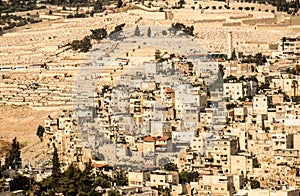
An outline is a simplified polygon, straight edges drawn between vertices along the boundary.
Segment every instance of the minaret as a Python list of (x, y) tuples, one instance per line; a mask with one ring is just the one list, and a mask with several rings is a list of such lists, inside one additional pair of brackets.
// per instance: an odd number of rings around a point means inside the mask
[(228, 33), (228, 41), (227, 56), (229, 60), (232, 56), (232, 33), (230, 30)]

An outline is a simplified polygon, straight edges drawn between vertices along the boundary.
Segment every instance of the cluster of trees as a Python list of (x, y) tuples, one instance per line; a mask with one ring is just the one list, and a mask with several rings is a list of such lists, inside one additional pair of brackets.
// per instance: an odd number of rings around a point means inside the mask
[(70, 44), (69, 42), (68, 46), (75, 51), (86, 52), (88, 52), (91, 47), (92, 47), (91, 40), (92, 39), (99, 41), (108, 37), (111, 39), (115, 39), (122, 38), (121, 36), (120, 38), (120, 33), (125, 25), (125, 23), (122, 24), (118, 25), (117, 25), (113, 31), (108, 34), (107, 30), (105, 28), (101, 28), (92, 30), (91, 31), (92, 34), (84, 37), (82, 40), (73, 40)]
[(41, 20), (32, 18), (30, 17), (24, 17), (10, 14), (6, 13), (8, 14), (0, 14), (0, 25), (5, 25), (2, 27), (0, 27), (0, 33), (5, 30), (7, 30), (11, 29), (15, 27), (23, 26), (27, 24), (31, 24), (41, 22)]
[[(117, 173), (116, 177), (112, 178), (102, 173), (96, 176), (92, 172), (92, 168), (91, 163), (88, 163), (82, 172), (76, 165), (72, 164), (68, 167), (66, 171), (62, 172), (56, 147), (54, 145), (54, 149), (52, 161), (52, 175), (39, 183), (34, 183), (33, 187), (33, 191), (35, 195), (53, 195), (56, 193), (62, 193), (65, 195), (103, 195), (95, 190), (99, 186), (102, 188), (112, 188), (113, 185), (120, 186), (124, 186), (128, 185), (128, 181), (121, 171)], [(108, 195), (112, 195), (117, 194), (115, 191), (108, 192)]]
[[(65, 195), (102, 195), (102, 193), (97, 192), (96, 188), (100, 186), (102, 188), (113, 188), (113, 186), (124, 186), (128, 185), (128, 180), (125, 176), (121, 171), (117, 172), (116, 178), (112, 178), (102, 173), (96, 176), (92, 172), (92, 168), (91, 163), (88, 163), (82, 172), (76, 165), (72, 164), (69, 166), (65, 172), (62, 172), (61, 165), (59, 160), (59, 156), (56, 147), (54, 146), (52, 161), (52, 175), (40, 182), (37, 182), (33, 179), (17, 173), (12, 177), (12, 179), (9, 183), (10, 189), (11, 191), (20, 190), (29, 191), (34, 193), (34, 195), (55, 195), (55, 193), (62, 193)], [(17, 169), (21, 168), (21, 164), (20, 149), (19, 143), (15, 137), (14, 139), (11, 148), (7, 153), (4, 166), (0, 167), (0, 178), (5, 177), (11, 177), (8, 169)], [(120, 194), (116, 191), (113, 190), (107, 193), (109, 196), (116, 195)], [(41, 125), (38, 129), (39, 134), (42, 133)]]
[(85, 36), (82, 40), (74, 40), (70, 43), (70, 47), (75, 51), (79, 50), (81, 52), (88, 52), (91, 47), (92, 47), (91, 40), (89, 36)]
[(300, 73), (300, 65), (297, 64), (296, 66), (291, 68), (287, 68), (286, 71), (288, 74), (297, 75), (299, 75)]
[(254, 76), (245, 77), (243, 74), (241, 77), (240, 76), (238, 80), (239, 82), (244, 81), (253, 81), (258, 83), (258, 79)]
[(243, 63), (256, 63), (256, 65), (263, 65), (267, 62), (266, 57), (265, 55), (262, 55), (262, 53), (258, 53), (254, 56), (251, 55), (245, 56), (244, 55), (241, 61)]
[(39, 9), (44, 9), (45, 7), (46, 6), (42, 6), (38, 7), (36, 4), (36, 0), (11, 0), (7, 1), (3, 0), (0, 0), (0, 14), (3, 13), (9, 13), (25, 11)]
[(111, 1), (105, 0), (101, 1), (101, 0), (92, 1), (84, 0), (45, 0), (40, 3), (55, 5), (62, 6), (75, 7), (79, 8), (80, 6), (84, 6), (93, 7), (93, 13), (101, 12), (105, 10), (104, 7), (105, 5), (109, 5), (115, 3), (116, 3), (118, 8), (120, 8), (124, 6), (123, 1), (121, 0), (115, 0)]
[(173, 23), (171, 28), (170, 31), (174, 31), (174, 33), (175, 35), (176, 31), (182, 31), (188, 35), (189, 35), (193, 36), (194, 26), (187, 26), (181, 23), (180, 23), (176, 22), (178, 23)]
[(21, 156), (20, 145), (16, 138), (14, 138), (12, 142), (11, 148), (6, 154), (5, 160), (5, 164), (3, 168), (1, 169), (9, 169), (9, 168), (13, 169), (17, 169), (21, 168), (22, 164)]
[(70, 14), (66, 17), (69, 18), (85, 18), (88, 16), (84, 13), (76, 13), (73, 15), (74, 14)]
[(107, 33), (106, 29), (102, 28), (99, 29), (91, 30), (92, 34), (84, 37), (82, 40), (74, 40), (68, 45), (75, 51), (79, 50), (81, 52), (88, 52), (91, 47), (92, 47), (91, 40), (92, 39), (98, 40), (99, 41), (107, 37)]
[(238, 82), (238, 78), (237, 77), (233, 75), (230, 75), (226, 77), (223, 81), (224, 83), (233, 82)]
[(85, 6), (92, 6), (92, 4), (90, 4), (88, 0), (45, 0), (43, 1), (42, 2), (42, 3), (47, 4), (62, 6), (66, 6), (75, 7), (80, 5)]
[(276, 7), (278, 11), (282, 11), (286, 12), (290, 14), (296, 13), (299, 9), (299, 0), (287, 1), (289, 0), (279, 0), (281, 1), (275, 0), (238, 0), (238, 2), (244, 3), (242, 2), (249, 3), (253, 3), (266, 4), (270, 4)]
[[(11, 177), (10, 174), (9, 170), (11, 169), (13, 170), (17, 170), (21, 168), (22, 166), (21, 153), (20, 149), (20, 145), (16, 138), (14, 138), (12, 142), (11, 147), (6, 154), (5, 160), (5, 164), (4, 165), (0, 167), (0, 178), (5, 177)], [(11, 191), (20, 190), (24, 190), (26, 191), (30, 189), (30, 185), (33, 179), (23, 176), (19, 174), (17, 174), (12, 177), (12, 179), (9, 183), (10, 189)]]
[(110, 31), (109, 37), (112, 39), (116, 39), (120, 38), (120, 32), (122, 31), (126, 24), (124, 23), (121, 24), (116, 26), (114, 30), (111, 32)]

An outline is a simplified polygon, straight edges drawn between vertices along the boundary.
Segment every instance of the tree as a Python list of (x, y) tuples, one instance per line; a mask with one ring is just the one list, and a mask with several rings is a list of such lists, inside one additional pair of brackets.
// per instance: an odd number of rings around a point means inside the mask
[(259, 162), (258, 162), (257, 158), (254, 158), (253, 161), (253, 167), (255, 168), (259, 168), (260, 166)]
[(107, 37), (108, 34), (105, 28), (102, 28), (98, 29), (90, 30), (92, 33), (91, 38), (97, 40), (101, 40)]
[(17, 140), (16, 136), (13, 140), (12, 146), (11, 148), (6, 155), (5, 163), (5, 167), (7, 168), (11, 167), (13, 169), (17, 169), (21, 168), (22, 165), (21, 160), (21, 155), (19, 143)]
[(122, 0), (118, 0), (117, 7), (117, 8), (121, 8), (123, 5), (123, 4)]
[(71, 48), (75, 51), (80, 50), (80, 52), (88, 52), (91, 47), (92, 47), (89, 36), (85, 36), (83, 40), (73, 40), (70, 44)]
[(94, 11), (97, 12), (101, 12), (103, 10), (103, 6), (101, 1), (99, 0), (97, 0), (94, 5)]
[(157, 165), (162, 166), (163, 166), (170, 162), (170, 159), (168, 157), (164, 157), (160, 159), (159, 160), (158, 162), (160, 163)]
[(115, 28), (111, 33), (110, 31), (109, 37), (110, 39), (115, 40), (122, 40), (123, 38), (121, 36), (121, 32), (126, 24), (124, 23), (121, 24), (116, 26)]
[(297, 80), (293, 80), (291, 86), (293, 89), (293, 93), (294, 91), (293, 96), (296, 96), (298, 85), (298, 84)]
[(161, 58), (160, 54), (161, 56), (161, 54), (160, 50), (156, 50), (155, 53), (155, 59), (157, 60)]
[(179, 179), (180, 183), (188, 183), (196, 181), (198, 181), (199, 177), (199, 173), (197, 172), (191, 172), (183, 171), (185, 172), (181, 172), (179, 175)]
[(80, 170), (72, 164), (71, 164), (65, 172), (60, 176), (59, 180), (59, 184), (55, 187), (58, 193), (59, 192), (64, 193), (64, 195), (76, 195), (79, 191), (79, 186), (81, 174)]
[(255, 62), (257, 65), (262, 65), (267, 62), (266, 58), (263, 54), (262, 56), (262, 53), (258, 53), (254, 56)]
[(103, 188), (110, 188), (111, 186), (111, 178), (108, 176), (102, 173), (101, 173), (95, 180), (94, 184), (93, 182), (94, 186), (99, 186)]
[[(96, 187), (93, 185), (94, 179), (92, 172), (93, 167), (92, 169), (91, 161), (89, 161), (89, 162), (85, 164), (85, 168), (81, 173), (80, 181), (79, 186), (79, 192), (88, 194), (89, 193), (95, 189), (93, 187)], [(92, 187), (92, 190), (91, 189)]]
[(233, 48), (232, 54), (230, 60), (236, 60), (237, 58), (235, 48)]
[(178, 5), (179, 3), (180, 8), (182, 8), (185, 3), (185, 1), (183, 0), (179, 0)]
[(121, 196), (121, 194), (116, 190), (112, 190), (108, 192), (108, 196)]
[(52, 162), (52, 175), (51, 175), (54, 181), (54, 183), (58, 184), (57, 183), (61, 175), (60, 166), (59, 158), (56, 146), (55, 145), (53, 146), (54, 148)]
[(32, 179), (29, 178), (25, 176), (23, 176), (19, 174), (17, 174), (17, 175), (13, 177), (13, 179), (9, 182), (10, 188), (11, 191), (22, 190), (28, 191), (30, 189), (31, 181)]
[(260, 188), (260, 182), (259, 181), (254, 179), (255, 180), (251, 180), (250, 183), (251, 189), (255, 189)]
[(113, 179), (113, 183), (117, 185), (115, 186), (127, 186), (128, 184), (128, 179), (127, 179), (122, 171), (118, 171), (116, 177)]
[(138, 24), (135, 29), (134, 36), (138, 36), (136, 37), (140, 36), (140, 30), (138, 26)]
[(166, 164), (163, 166), (164, 171), (165, 170), (168, 171), (177, 171), (178, 170), (177, 165), (173, 164), (175, 163), (170, 162)]
[(43, 126), (39, 125), (37, 131), (37, 133), (36, 133), (38, 137), (39, 137), (42, 142), (43, 139), (43, 135), (45, 131), (45, 128)]
[(193, 36), (194, 26), (187, 26), (181, 23), (176, 23), (174, 24), (173, 22), (172, 27), (173, 29), (174, 27), (176, 33), (176, 30), (181, 31), (182, 31), (187, 34)]
[(231, 75), (227, 76), (224, 80), (224, 83), (233, 82), (234, 83), (238, 81), (237, 77), (233, 75)]
[(151, 28), (149, 27), (147, 31), (147, 36), (150, 37), (151, 37)]
[(89, 36), (85, 36), (83, 40), (80, 41), (80, 52), (88, 52), (91, 47), (92, 47)]

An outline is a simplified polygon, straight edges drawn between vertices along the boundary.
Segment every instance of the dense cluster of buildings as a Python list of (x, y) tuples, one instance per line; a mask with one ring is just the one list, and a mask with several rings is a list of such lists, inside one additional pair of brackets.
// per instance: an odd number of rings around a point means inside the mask
[[(128, 181), (128, 186), (114, 187), (121, 193), (129, 195), (158, 195), (165, 191), (171, 195), (254, 196), (258, 195), (281, 196), (299, 196), (300, 188), (299, 144), (300, 134), (300, 98), (299, 81), (300, 63), (299, 59), (300, 43), (299, 37), (283, 37), (279, 44), (253, 43), (233, 44), (233, 33), (229, 31), (227, 56), (231, 59), (212, 57), (212, 53), (204, 53), (195, 50), (188, 54), (175, 54), (163, 53), (156, 48), (150, 56), (141, 61), (137, 56), (154, 49), (143, 43), (133, 49), (126, 42), (107, 46), (103, 44), (101, 51), (94, 50), (87, 61), (92, 61), (93, 65), (86, 62), (80, 67), (73, 63), (78, 60), (71, 51), (64, 57), (59, 57), (64, 64), (51, 62), (51, 58), (45, 58), (41, 64), (29, 66), (32, 62), (27, 55), (18, 58), (12, 67), (8, 66), (10, 59), (2, 63), (5, 68), (0, 70), (0, 104), (29, 106), (35, 109), (46, 110), (60, 109), (59, 113), (49, 115), (44, 124), (45, 131), (42, 139), (49, 156), (53, 153), (53, 146), (57, 147), (62, 167), (66, 168), (72, 163), (82, 168), (92, 159), (93, 173), (114, 176), (123, 171)], [(238, 13), (235, 17), (227, 16), (221, 20), (229, 23), (233, 21), (251, 23), (253, 16)], [(43, 40), (47, 42), (51, 39), (61, 39), (54, 37), (33, 39), (35, 32), (28, 29), (30, 41), (25, 42), (37, 44)], [(134, 19), (130, 20), (130, 26), (135, 26), (144, 12), (127, 11)], [(39, 180), (50, 175), (50, 159), (40, 164), (47, 172), (37, 178)], [(226, 31), (216, 31), (210, 34), (197, 36), (204, 40), (212, 36), (226, 37)], [(123, 20), (119, 13), (110, 19), (105, 16), (103, 20), (106, 26), (112, 21)], [(158, 13), (159, 18), (153, 22), (169, 20), (171, 13)], [(130, 51), (122, 54), (121, 44), (127, 44)], [(49, 48), (51, 55), (58, 55), (56, 45)], [(267, 53), (252, 56), (257, 48)], [(224, 53), (226, 38), (221, 41), (222, 45), (220, 54)], [(174, 11), (175, 17), (180, 19), (184, 12)], [(270, 14), (263, 13), (271, 18), (269, 24), (277, 21)], [(243, 47), (247, 48), (249, 56), (243, 57)], [(73, 31), (66, 31), (62, 37), (68, 37)], [(149, 12), (149, 16), (145, 15), (145, 22), (154, 15)], [(113, 63), (108, 67), (104, 67), (102, 62)], [(62, 33), (62, 29), (56, 31), (52, 29), (50, 33)], [(188, 3), (189, 6), (198, 4), (193, 1)], [(246, 44), (258, 45), (254, 49)], [(25, 62), (27, 66), (15, 67)], [(43, 52), (37, 45), (39, 55)], [(240, 36), (245, 36), (235, 33), (235, 39)], [(6, 53), (11, 54), (16, 46)], [(173, 42), (172, 51), (177, 46)], [(8, 48), (2, 44), (1, 50)], [(113, 59), (121, 54), (122, 58)], [(88, 32), (81, 29), (81, 34)], [(99, 51), (100, 55), (92, 56)], [(210, 18), (207, 22), (215, 22)], [(232, 53), (235, 46), (236, 54)], [(262, 5), (266, 10), (267, 5)], [(194, 21), (196, 27), (196, 15)]]
[[(297, 143), (300, 137), (299, 128), (300, 124), (299, 113), (298, 86), (299, 76), (291, 73), (298, 70), (298, 61), (294, 60), (287, 64), (285, 60), (294, 58), (296, 52), (284, 57), (278, 55), (276, 61), (269, 56), (263, 66), (256, 63), (244, 63), (240, 60), (222, 61), (212, 61), (208, 63), (207, 57), (194, 55), (192, 59), (173, 57), (164, 62), (150, 61), (144, 62), (144, 68), (139, 67), (137, 72), (128, 72), (122, 75), (123, 68), (108, 76), (112, 81), (115, 76), (119, 78), (118, 82), (101, 83), (98, 89), (90, 115), (75, 118), (78, 108), (64, 112), (56, 118), (46, 119), (44, 140), (51, 149), (51, 143), (59, 144), (63, 162), (67, 164), (74, 161), (79, 163), (92, 157), (84, 155), (83, 151), (91, 153), (94, 159), (101, 160), (94, 162), (95, 171), (106, 171), (113, 176), (114, 170), (107, 170), (108, 165), (127, 169), (128, 187), (119, 187), (120, 191), (127, 194), (157, 195), (160, 188), (167, 190), (173, 195), (185, 194), (190, 195), (298, 195), (300, 183), (299, 153), (300, 147)], [(182, 182), (182, 174), (197, 172), (197, 177), (188, 182)], [(218, 73), (223, 72), (223, 81), (219, 84), (220, 88), (212, 89), (214, 82), (218, 82)], [(171, 162), (177, 165), (177, 170), (161, 169), (164, 165)], [(206, 74), (211, 74), (212, 81), (204, 79)], [(289, 68), (282, 70), (282, 63)], [(199, 58), (203, 58), (201, 66)]]

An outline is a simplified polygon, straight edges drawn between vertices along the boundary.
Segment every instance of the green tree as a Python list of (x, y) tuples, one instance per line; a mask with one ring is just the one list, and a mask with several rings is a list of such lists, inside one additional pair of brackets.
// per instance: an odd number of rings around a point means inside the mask
[(179, 3), (180, 8), (182, 8), (185, 3), (185, 1), (183, 0), (179, 0), (178, 5)]
[(167, 31), (165, 30), (163, 30), (162, 33), (162, 35), (166, 36), (167, 35)]
[(81, 40), (80, 51), (83, 52), (88, 52), (89, 50), (92, 46), (90, 40), (91, 39), (87, 36), (86, 35), (82, 41)]
[(199, 173), (197, 172), (191, 172), (183, 171), (185, 172), (181, 172), (179, 175), (179, 179), (180, 183), (188, 183), (196, 181), (198, 181), (199, 177)]
[(157, 60), (161, 58), (160, 54), (161, 56), (161, 54), (160, 50), (156, 50), (155, 53), (155, 59)]
[(107, 37), (108, 34), (105, 28), (102, 28), (98, 29), (90, 30), (92, 33), (91, 37), (92, 39), (101, 40)]
[(261, 90), (270, 89), (270, 83), (268, 82), (264, 82), (266, 83), (261, 83), (261, 84), (259, 88)]
[(43, 139), (43, 135), (45, 131), (45, 128), (43, 126), (39, 125), (37, 131), (37, 133), (36, 133), (38, 137), (39, 137), (42, 142)]
[(259, 168), (260, 166), (259, 162), (258, 162), (257, 158), (254, 158), (253, 161), (253, 167), (255, 168)]
[(9, 181), (10, 189), (11, 191), (22, 190), (28, 191), (30, 189), (31, 181), (33, 181), (33, 179), (31, 179), (25, 176), (23, 176), (19, 174), (17, 174), (17, 176), (16, 174), (10, 182)]
[(140, 30), (138, 24), (135, 29), (134, 36), (138, 36), (136, 37), (140, 36)]
[(175, 163), (170, 162), (166, 164), (163, 166), (164, 171), (165, 170), (168, 171), (177, 171), (178, 170), (177, 165), (173, 164)]
[(255, 62), (257, 65), (262, 65), (266, 63), (267, 61), (265, 56), (263, 55), (261, 54), (263, 53), (258, 53), (254, 56)]
[(103, 9), (103, 5), (101, 1), (99, 0), (97, 0), (94, 5), (94, 11), (97, 12), (101, 12)]
[(237, 77), (233, 75), (231, 75), (227, 76), (224, 80), (224, 83), (233, 82), (237, 82), (238, 81)]
[(251, 180), (250, 183), (251, 189), (255, 189), (260, 188), (260, 182), (258, 180), (254, 179), (255, 180)]
[(16, 136), (13, 140), (13, 142), (11, 148), (6, 155), (5, 163), (5, 167), (7, 168), (11, 167), (13, 169), (17, 169), (21, 168), (22, 165), (21, 160), (21, 155), (19, 143), (17, 140)]
[[(175, 32), (178, 30), (178, 31), (182, 31), (187, 34), (193, 36), (194, 26), (187, 26), (181, 23), (173, 23), (172, 26), (173, 29), (175, 29)], [(174, 31), (174, 30), (171, 30), (173, 31)]]
[(79, 191), (79, 186), (81, 174), (80, 170), (72, 164), (68, 167), (68, 168), (61, 176), (59, 179), (59, 183), (57, 187), (56, 186), (57, 191), (62, 193), (65, 195), (76, 195)]
[(97, 176), (96, 180), (95, 178), (94, 186), (97, 186), (95, 187), (99, 186), (103, 188), (110, 188), (111, 186), (111, 178), (106, 175), (102, 173), (98, 176)]
[(128, 179), (127, 179), (122, 171), (118, 171), (117, 174), (116, 178), (113, 179), (113, 183), (117, 185), (115, 186), (127, 186), (128, 184)]
[(151, 37), (151, 28), (149, 27), (147, 31), (147, 36), (150, 37)]
[(168, 157), (164, 157), (160, 159), (159, 158), (158, 164), (159, 166), (163, 166), (170, 162), (170, 159)]
[(87, 162), (85, 166), (86, 166), (84, 170), (81, 173), (80, 181), (79, 186), (79, 192), (83, 194), (90, 194), (90, 196), (92, 191), (93, 193), (95, 186), (93, 186), (94, 178), (94, 177), (92, 173), (92, 167), (91, 162)]
[(233, 48), (232, 54), (230, 60), (236, 60), (237, 58), (235, 48)]
[(61, 177), (61, 171), (60, 166), (59, 157), (56, 146), (55, 145), (53, 146), (54, 148), (52, 160), (52, 177), (54, 181), (54, 182), (56, 186), (58, 182), (60, 177)]
[(293, 93), (294, 91), (293, 96), (295, 97), (297, 93), (298, 85), (298, 84), (297, 80), (293, 80), (291, 86), (293, 89)]
[(69, 44), (71, 48), (75, 51), (80, 50), (80, 52), (88, 52), (91, 47), (92, 47), (90, 38), (89, 36), (85, 36), (83, 40), (74, 40)]
[(108, 196), (121, 196), (121, 194), (116, 190), (112, 190), (108, 192)]
[(121, 8), (123, 5), (123, 4), (122, 0), (118, 0), (117, 7), (117, 8)]

